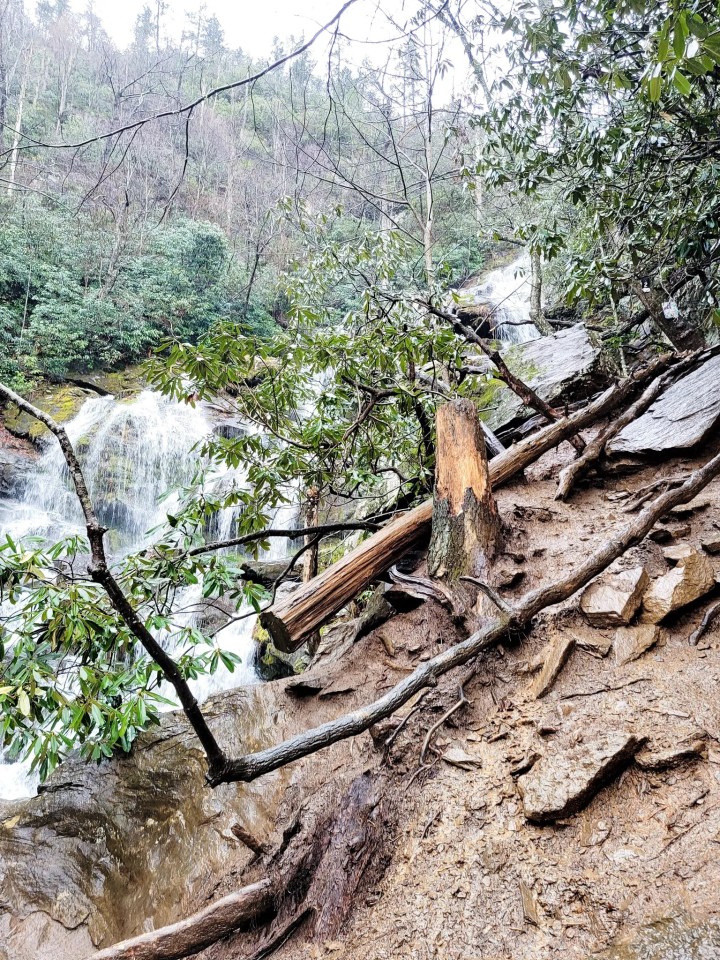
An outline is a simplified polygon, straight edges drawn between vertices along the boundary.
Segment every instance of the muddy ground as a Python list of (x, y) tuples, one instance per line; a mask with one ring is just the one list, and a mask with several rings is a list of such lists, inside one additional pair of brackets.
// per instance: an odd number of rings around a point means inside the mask
[[(578, 611), (578, 596), (538, 617), (531, 631), (488, 653), (465, 692), (470, 702), (440, 729), (425, 769), (420, 769), (420, 750), (427, 731), (457, 696), (457, 677), (448, 676), (425, 700), (386, 753), (381, 747), (391, 725), (333, 749), (333, 765), (345, 777), (365, 773), (379, 789), (375, 845), (345, 923), (329, 937), (306, 938), (311, 926), (302, 924), (271, 954), (281, 960), (322, 957), (380, 960), (387, 958), (462, 960), (526, 960), (597, 955), (651, 920), (690, 925), (707, 920), (701, 947), (641, 955), (664, 957), (720, 957), (720, 935), (713, 919), (720, 913), (720, 619), (694, 648), (686, 642), (717, 590), (664, 623), (659, 644), (636, 660), (620, 666), (611, 645), (615, 629), (591, 629)], [(638, 472), (594, 478), (565, 504), (554, 501), (557, 473), (571, 451), (563, 448), (546, 456), (519, 481), (497, 492), (506, 532), (506, 551), (497, 563), (497, 577), (507, 600), (563, 574), (628, 518), (618, 494), (639, 489), (658, 478), (686, 472), (710, 455), (646, 466)], [(647, 771), (631, 762), (579, 812), (549, 826), (527, 823), (517, 785), (518, 773), (536, 754), (548, 761), (621, 730), (647, 738), (649, 751), (670, 747), (688, 738), (702, 741), (701, 755), (670, 769)], [(432, 603), (392, 619), (355, 644), (339, 665), (327, 668), (336, 711), (382, 691), (459, 637), (445, 610)], [(652, 578), (669, 570), (662, 547), (675, 543), (698, 545), (720, 535), (720, 481), (716, 481), (688, 508), (680, 508), (664, 523), (665, 545), (647, 539), (615, 563), (615, 570), (643, 564)], [(539, 700), (532, 695), (532, 662), (555, 636), (570, 632), (578, 643), (550, 692)], [(201, 955), (208, 960), (236, 960), (257, 954), (263, 938), (238, 934)], [(214, 896), (230, 888), (237, 878), (228, 877), (215, 886)], [(613, 956), (638, 957), (634, 949), (617, 948)], [(311, 795), (304, 802), (308, 816), (314, 802)], [(720, 556), (713, 556), (716, 573), (720, 575)], [(358, 838), (358, 857), (368, 836)], [(272, 857), (254, 867), (260, 874)], [(326, 792), (315, 803), (329, 802)]]

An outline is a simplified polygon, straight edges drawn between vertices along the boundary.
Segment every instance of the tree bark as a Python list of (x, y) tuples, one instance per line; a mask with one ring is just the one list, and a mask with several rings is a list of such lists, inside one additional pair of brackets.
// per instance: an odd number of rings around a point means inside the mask
[(92, 955), (86, 960), (179, 960), (197, 953), (218, 941), (239, 927), (271, 912), (275, 893), (272, 882), (267, 878), (226, 896), (186, 919), (151, 932), (118, 943)]
[(476, 408), (471, 400), (459, 399), (442, 406), (437, 410), (436, 425), (437, 440), (436, 473), (432, 518), (432, 532), (428, 557), (428, 572), (455, 584), (462, 575), (484, 576), (500, 542), (500, 523), (491, 487), (485, 443)]
[(701, 349), (705, 344), (705, 340), (701, 331), (690, 323), (680, 317), (676, 319), (666, 318), (661, 298), (656, 291), (647, 290), (638, 282), (633, 287), (633, 291), (643, 305), (649, 317), (655, 325), (678, 351), (696, 350)]
[[(346, 604), (412, 549), (427, 542), (430, 534), (433, 506), (432, 501), (427, 501), (379, 531), (321, 574), (263, 613), (260, 618), (263, 625), (270, 633), (276, 646), (287, 653), (297, 649), (312, 632), (327, 622)], [(656, 375), (668, 366), (670, 358), (666, 355), (655, 360), (647, 367), (607, 390), (595, 401), (565, 419), (553, 423), (536, 434), (514, 445), (490, 461), (489, 474), (493, 489), (526, 467), (552, 448), (609, 413), (628, 398), (640, 383)]]
[(531, 280), (530, 303), (530, 319), (540, 333), (544, 335), (552, 335), (554, 331), (544, 316), (542, 305), (542, 296), (543, 276), (541, 255), (539, 251), (533, 250), (530, 255), (531, 259)]
[[(317, 537), (312, 535), (305, 535), (304, 542), (308, 548), (304, 554), (302, 580), (306, 583), (313, 579), (318, 574), (318, 557), (319, 553)], [(306, 496), (305, 515), (306, 526), (310, 528), (317, 526), (319, 514), (319, 492), (316, 487), (312, 487), (307, 490)]]

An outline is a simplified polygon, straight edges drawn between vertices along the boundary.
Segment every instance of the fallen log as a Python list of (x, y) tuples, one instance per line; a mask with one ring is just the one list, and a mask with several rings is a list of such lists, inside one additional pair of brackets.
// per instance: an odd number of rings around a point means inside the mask
[[(284, 652), (293, 652), (316, 630), (412, 549), (428, 542), (431, 530), (433, 502), (428, 500), (383, 528), (308, 583), (303, 585), (289, 596), (263, 612), (260, 617), (261, 622), (271, 635), (275, 645)], [(493, 458), (488, 465), (492, 489), (496, 488), (563, 441), (608, 414), (632, 395), (638, 385), (655, 376), (667, 367), (672, 358), (666, 354), (607, 390), (593, 402), (566, 418), (556, 421)]]
[(485, 444), (476, 407), (469, 399), (458, 399), (439, 407), (436, 414), (437, 434), (436, 476), (433, 501), (432, 534), (428, 557), (428, 569), (431, 576), (444, 578), (453, 584), (464, 575), (483, 575), (500, 542), (500, 524), (497, 509), (491, 488)]
[(268, 878), (226, 896), (196, 913), (178, 922), (121, 942), (95, 953), (85, 960), (179, 960), (197, 953), (215, 943), (236, 929), (271, 912), (275, 894), (274, 885)]
[(424, 663), (378, 700), (309, 731), (299, 734), (276, 746), (228, 762), (223, 770), (217, 774), (210, 773), (208, 779), (212, 787), (224, 782), (248, 782), (339, 741), (357, 735), (390, 716), (424, 688), (434, 686), (445, 673), (472, 660), (507, 635), (510, 629), (523, 629), (542, 610), (568, 599), (630, 548), (643, 540), (657, 522), (675, 507), (691, 500), (714, 479), (720, 475), (720, 453), (694, 472), (679, 488), (665, 492), (572, 570), (568, 576), (548, 585), (542, 586), (524, 595), (519, 602), (462, 642)]

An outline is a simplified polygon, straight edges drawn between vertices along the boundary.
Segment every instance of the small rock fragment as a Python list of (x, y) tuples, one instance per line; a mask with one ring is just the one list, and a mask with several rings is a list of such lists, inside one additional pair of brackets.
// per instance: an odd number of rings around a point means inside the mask
[(540, 824), (552, 822), (574, 813), (583, 807), (603, 785), (613, 778), (638, 751), (646, 739), (624, 731), (618, 731), (606, 735), (590, 743), (583, 743), (561, 754), (546, 757), (537, 763), (529, 773), (519, 778), (518, 786), (523, 802), (524, 814), (529, 821)]
[(647, 623), (658, 623), (671, 613), (696, 600), (711, 590), (715, 584), (715, 575), (713, 566), (709, 559), (694, 549), (690, 555), (680, 560), (675, 568), (652, 583), (644, 596), (642, 622)]
[(460, 747), (453, 747), (443, 752), (442, 759), (447, 763), (467, 770), (482, 766), (482, 761), (480, 757), (472, 755)]
[(644, 748), (636, 754), (635, 761), (640, 768), (646, 771), (655, 771), (673, 768), (685, 762), (703, 757), (707, 752), (707, 744), (704, 736), (696, 736), (669, 747), (657, 749), (651, 744)]
[(537, 927), (539, 926), (539, 921), (537, 909), (533, 895), (529, 887), (524, 881), (520, 881), (519, 885), (522, 903), (523, 915), (526, 922)]
[(720, 537), (709, 537), (702, 540), (702, 548), (708, 553), (713, 555), (720, 554)]
[(576, 628), (575, 635), (576, 645), (580, 648), (587, 651), (597, 657), (601, 658), (607, 656), (612, 646), (612, 639), (602, 633), (595, 631), (578, 631)]
[(639, 607), (643, 593), (648, 583), (648, 575), (643, 567), (637, 567), (614, 574), (607, 574), (592, 583), (583, 593), (580, 603), (581, 610), (591, 625), (600, 627), (625, 625), (629, 623)]
[(558, 635), (546, 646), (542, 668), (533, 681), (528, 690), (529, 695), (534, 699), (539, 699), (546, 695), (552, 687), (556, 679), (567, 662), (575, 645), (575, 637), (568, 635)]
[(617, 665), (622, 665), (637, 659), (644, 653), (656, 644), (661, 635), (661, 629), (655, 624), (641, 624), (634, 627), (620, 628), (615, 632), (614, 647)]
[(694, 548), (690, 544), (684, 543), (677, 543), (663, 549), (663, 554), (666, 560), (673, 563), (676, 563), (688, 557), (694, 552)]

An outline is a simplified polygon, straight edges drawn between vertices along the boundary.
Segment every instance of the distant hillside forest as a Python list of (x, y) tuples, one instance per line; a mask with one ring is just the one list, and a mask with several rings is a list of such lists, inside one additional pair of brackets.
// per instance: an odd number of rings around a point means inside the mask
[[(91, 5), (77, 15), (66, 0), (41, 0), (31, 14), (22, 0), (0, 0), (0, 377), (22, 389), (36, 378), (124, 364), (144, 357), (168, 338), (195, 340), (220, 319), (263, 338), (292, 313), (290, 273), (318, 253), (334, 262), (351, 246), (382, 265), (386, 241), (403, 247), (400, 265), (395, 260), (392, 297), (411, 297), (419, 287), (438, 296), (483, 266), (494, 252), (527, 249), (532, 263), (534, 316), (542, 330), (543, 282), (616, 345), (645, 322), (680, 349), (703, 343), (719, 315), (720, 204), (718, 120), (719, 23), (717, 3), (551, 4), (525, 4), (509, 17), (490, 4), (417, 0), (415, 12), (399, 31), (388, 16), (384, 61), (358, 65), (357, 49), (330, 28), (318, 43), (266, 72), (267, 67), (303, 46), (292, 38), (261, 60), (226, 45), (221, 24), (201, 7), (188, 14), (180, 39), (169, 39), (164, 2), (143, 8), (128, 48), (119, 50)], [(367, 297), (368, 276), (357, 266), (325, 294), (322, 323), (333, 323)]]
[[(18, 0), (0, 0), (0, 337), (5, 346), (0, 361), (0, 377), (20, 385), (38, 375), (55, 375), (138, 360), (167, 336), (194, 339), (218, 319), (237, 321), (263, 336), (284, 316), (282, 274), (303, 251), (307, 218), (330, 217), (326, 228), (342, 243), (382, 228), (399, 229), (410, 241), (410, 273), (424, 267), (423, 234), (432, 203), (432, 265), (448, 283), (473, 273), (492, 244), (491, 232), (478, 230), (475, 201), (462, 176), (462, 152), (469, 133), (460, 103), (434, 104), (433, 89), (444, 68), (440, 55), (424, 63), (411, 40), (399, 48), (384, 71), (343, 66), (343, 45), (334, 46), (331, 64), (319, 67), (307, 53), (252, 85), (219, 94), (188, 114), (133, 127), (137, 121), (191, 102), (207, 90), (248, 76), (266, 65), (241, 50), (227, 49), (219, 22), (199, 11), (190, 15), (179, 43), (166, 39), (162, 8), (146, 6), (136, 22), (133, 41), (126, 50), (118, 50), (91, 9), (77, 16), (65, 0), (39, 3), (32, 19)], [(130, 125), (130, 129), (100, 141), (93, 136)], [(276, 60), (287, 51), (277, 45), (269, 59)], [(82, 143), (61, 149), (42, 145)]]

